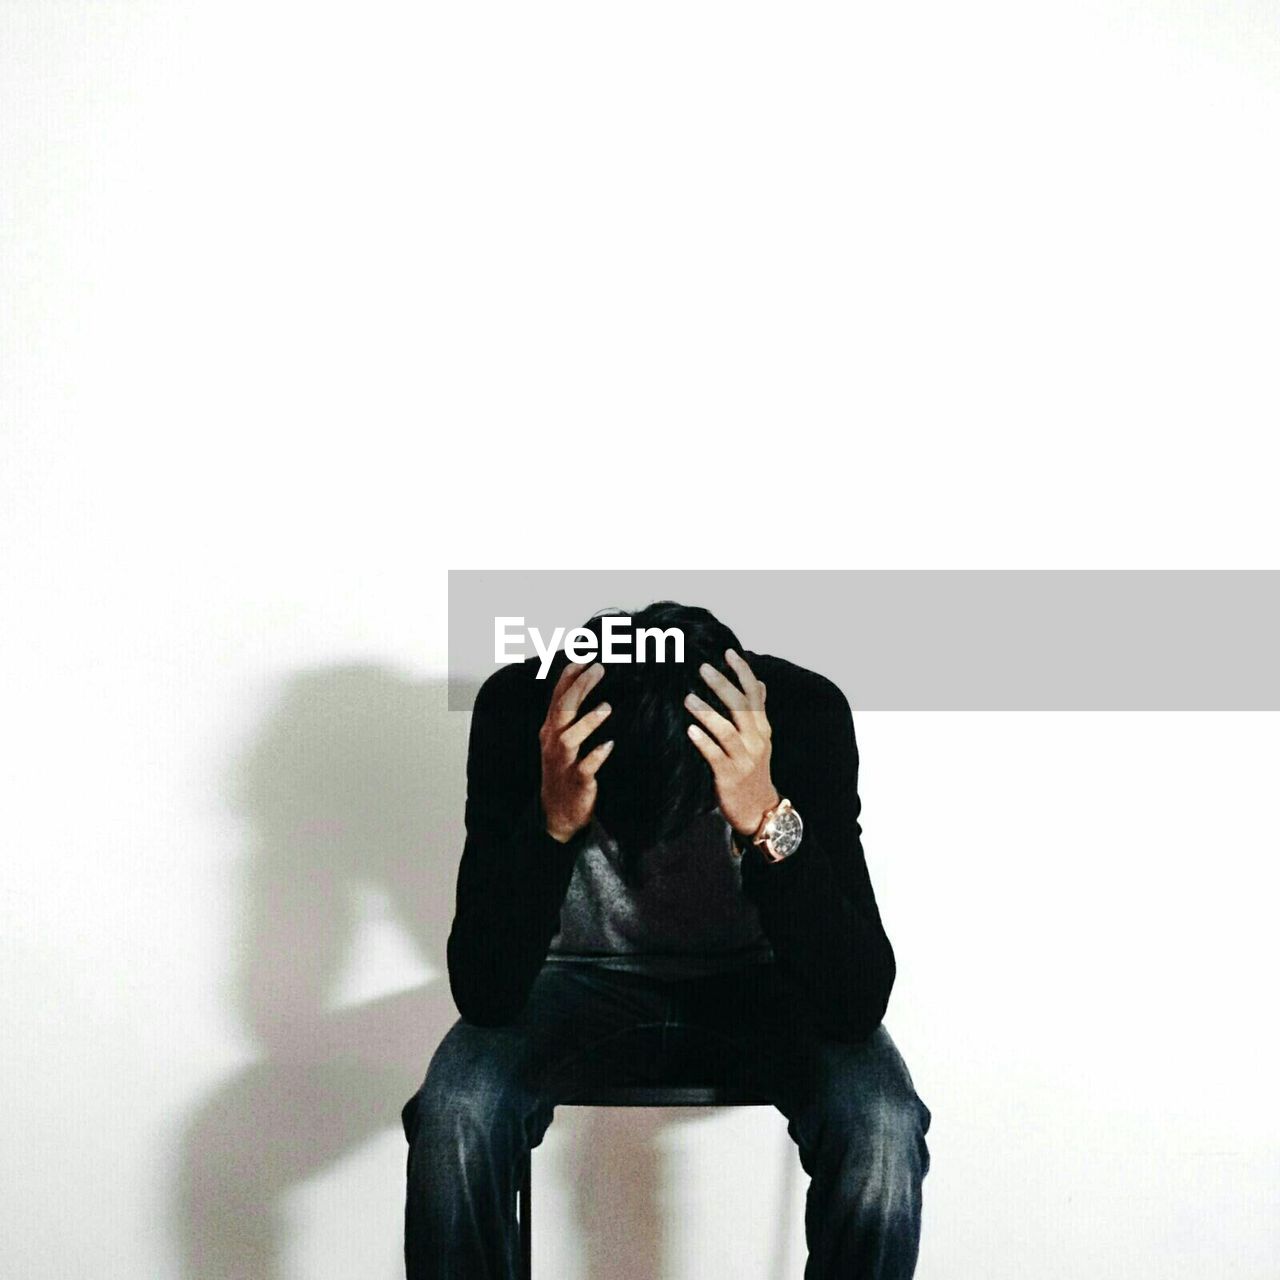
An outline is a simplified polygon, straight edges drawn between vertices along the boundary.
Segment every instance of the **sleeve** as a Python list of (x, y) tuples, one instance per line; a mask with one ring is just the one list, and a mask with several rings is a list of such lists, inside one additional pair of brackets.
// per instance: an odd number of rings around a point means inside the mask
[(517, 681), (529, 678), (518, 668), (507, 668), (490, 677), (479, 690), (473, 711), (467, 762), (466, 834), (457, 877), (455, 914), (447, 946), (448, 973), (454, 1001), (464, 1020), (480, 1025), (498, 1025), (512, 1021), (520, 1013), (559, 924), (559, 914), (585, 833), (562, 845), (546, 832), (539, 799), (540, 767), (536, 725), (531, 724), (530, 700)]
[(845, 695), (831, 682), (824, 679), (805, 704), (774, 729), (774, 782), (780, 794), (791, 799), (804, 821), (803, 838), (795, 853), (782, 862), (771, 863), (753, 846), (743, 856), (743, 889), (756, 906), (780, 969), (796, 985), (823, 1029), (837, 1039), (857, 1042), (882, 1022), (896, 974), (895, 956), (880, 918), (862, 848), (858, 789), (858, 753), (851, 711)]

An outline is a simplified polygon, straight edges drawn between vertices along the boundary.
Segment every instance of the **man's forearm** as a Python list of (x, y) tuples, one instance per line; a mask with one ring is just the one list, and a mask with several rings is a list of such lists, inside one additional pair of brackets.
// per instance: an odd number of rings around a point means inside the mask
[(464, 854), (472, 866), (484, 866), (486, 875), (473, 875), (459, 885), (457, 910), (447, 946), (449, 978), (455, 1003), (465, 1020), (484, 1026), (511, 1022), (518, 1014), (541, 967), (559, 923), (559, 912), (565, 897), (582, 840), (581, 835), (563, 843), (548, 834), (539, 804), (531, 801), (503, 839), (482, 843), (470, 838)]
[(778, 863), (767, 863), (754, 848), (744, 855), (743, 875), (744, 891), (754, 902), (779, 967), (794, 980), (827, 1030), (838, 1039), (861, 1040), (883, 1020), (896, 972), (894, 953), (877, 917), (859, 909), (826, 849), (821, 848), (816, 837), (806, 833), (801, 847), (790, 858)]

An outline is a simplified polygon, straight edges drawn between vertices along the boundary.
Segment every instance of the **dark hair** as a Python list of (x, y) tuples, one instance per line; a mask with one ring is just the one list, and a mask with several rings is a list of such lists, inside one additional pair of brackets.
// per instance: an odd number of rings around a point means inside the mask
[[(704, 661), (737, 682), (723, 655), (728, 647), (743, 652), (735, 634), (705, 608), (661, 600), (632, 615), (633, 637), (640, 628), (678, 628), (684, 635), (683, 661), (673, 661), (673, 646), (667, 642), (664, 662), (655, 662), (652, 641), (646, 647), (646, 662), (606, 663), (604, 677), (583, 703), (583, 713), (602, 701), (609, 701), (612, 713), (585, 741), (579, 754), (584, 755), (600, 742), (612, 739), (616, 745), (598, 774), (599, 790), (596, 813), (602, 827), (620, 845), (623, 877), (634, 882), (639, 876), (639, 857), (647, 848), (680, 832), (717, 805), (710, 767), (687, 735), (693, 718), (683, 701), (692, 689), (724, 716), (729, 712), (697, 672)], [(621, 610), (607, 610), (582, 624), (600, 638), (604, 613), (618, 614)], [(561, 653), (551, 675), (556, 677), (568, 659)]]

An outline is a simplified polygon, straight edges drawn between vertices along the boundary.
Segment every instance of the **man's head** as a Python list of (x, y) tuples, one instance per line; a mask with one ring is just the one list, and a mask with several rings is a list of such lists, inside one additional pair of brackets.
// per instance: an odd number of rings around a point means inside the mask
[[(706, 609), (662, 600), (632, 615), (633, 635), (642, 628), (679, 629), (684, 635), (683, 662), (672, 661), (673, 647), (667, 643), (664, 662), (656, 662), (650, 645), (645, 662), (606, 663), (604, 677), (583, 703), (582, 714), (606, 700), (613, 711), (579, 749), (582, 757), (598, 744), (611, 738), (616, 746), (599, 772), (596, 814), (603, 828), (618, 842), (631, 864), (647, 848), (680, 832), (717, 805), (710, 767), (691, 742), (687, 730), (693, 720), (683, 701), (691, 689), (722, 714), (730, 713), (697, 673), (701, 664), (708, 663), (738, 683), (723, 657), (727, 648), (743, 651), (735, 634)], [(602, 614), (583, 625), (600, 637)], [(560, 655), (549, 677), (554, 681), (568, 659)]]

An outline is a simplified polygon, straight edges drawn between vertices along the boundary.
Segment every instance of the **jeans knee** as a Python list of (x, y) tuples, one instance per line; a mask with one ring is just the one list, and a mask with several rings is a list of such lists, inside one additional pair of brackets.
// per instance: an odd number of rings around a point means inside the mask
[(435, 1053), (421, 1087), (402, 1109), (402, 1124), (411, 1149), (430, 1148), (437, 1157), (449, 1152), (464, 1160), (471, 1153), (518, 1141), (534, 1100), (520, 1084), (495, 1037), (486, 1036), (484, 1030), (461, 1025), (448, 1034)]
[(915, 1091), (905, 1070), (890, 1059), (869, 1070), (866, 1063), (835, 1064), (824, 1074), (802, 1114), (792, 1128), (811, 1169), (846, 1184), (862, 1200), (894, 1201), (918, 1199), (920, 1184), (928, 1170), (930, 1158), (925, 1138), (932, 1115)]
[(820, 1122), (822, 1137), (813, 1159), (813, 1173), (824, 1178), (838, 1198), (881, 1220), (918, 1217), (922, 1183), (930, 1165), (925, 1136), (930, 1116), (927, 1109), (914, 1093), (892, 1093), (830, 1099)]
[(869, 1163), (900, 1170), (914, 1179), (922, 1178), (927, 1168), (928, 1155), (925, 1137), (930, 1118), (928, 1110), (913, 1091), (889, 1096), (881, 1096), (875, 1101), (871, 1115), (862, 1118), (860, 1129), (868, 1145), (867, 1159)]

